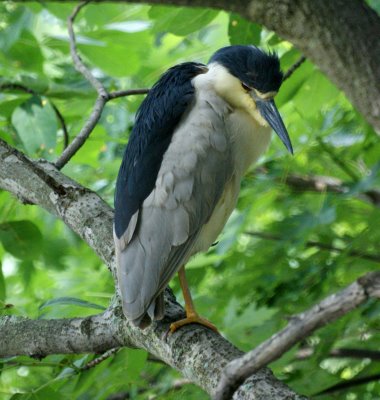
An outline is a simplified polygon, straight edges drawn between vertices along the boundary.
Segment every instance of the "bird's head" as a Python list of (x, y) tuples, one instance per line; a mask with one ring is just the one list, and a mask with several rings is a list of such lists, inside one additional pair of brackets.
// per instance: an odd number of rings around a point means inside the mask
[(269, 124), (280, 138), (290, 153), (293, 153), (292, 145), (287, 131), (274, 102), (274, 97), (277, 93), (282, 83), (283, 75), (280, 69), (279, 59), (275, 53), (267, 53), (253, 46), (234, 45), (219, 49), (211, 58), (209, 62), (209, 66), (215, 74), (214, 81), (215, 89), (219, 95), (227, 101), (232, 107), (244, 109), (261, 125), (265, 125)]

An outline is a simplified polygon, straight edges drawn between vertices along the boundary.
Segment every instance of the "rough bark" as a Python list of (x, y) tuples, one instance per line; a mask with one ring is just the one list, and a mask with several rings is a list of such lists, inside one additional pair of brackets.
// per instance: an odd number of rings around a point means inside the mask
[[(358, 0), (254, 0), (250, 1), (240, 0), (133, 0), (134, 3), (169, 4), (175, 5), (207, 7), (237, 12), (250, 21), (258, 23), (275, 32), (280, 36), (294, 44), (302, 53), (319, 67), (347, 96), (352, 103), (363, 115), (370, 124), (380, 133), (380, 17), (364, 1)], [(95, 0), (95, 2), (101, 2), (106, 0)], [(133, 2), (128, 0), (124, 2)]]
[[(180, 371), (184, 376), (203, 388), (208, 394), (213, 395), (225, 366), (230, 361), (241, 356), (242, 352), (221, 336), (200, 326), (188, 326), (171, 335), (166, 335), (171, 320), (182, 317), (184, 312), (168, 291), (166, 297), (166, 317), (164, 321), (143, 331), (131, 325), (124, 318), (116, 299), (108, 311), (96, 316), (81, 319), (41, 320), (35, 321), (17, 317), (0, 317), (0, 357), (22, 354), (34, 355), (40, 357), (48, 354), (65, 353), (101, 352), (117, 346), (127, 346), (145, 349), (150, 353)], [(35, 163), (0, 139), (0, 187), (14, 194), (22, 201), (36, 204), (61, 219), (85, 241), (89, 244), (110, 269), (115, 278), (114, 249), (112, 235), (112, 225), (113, 211), (97, 194), (81, 186), (61, 173), (48, 162)], [(269, 369), (263, 369), (248, 379), (235, 394), (233, 399), (303, 399), (273, 376)]]
[(225, 369), (218, 387), (214, 400), (226, 400), (230, 399), (234, 391), (244, 379), (257, 371), (263, 366), (268, 364), (278, 358), (296, 343), (308, 336), (317, 329), (344, 315), (349, 311), (354, 309), (370, 298), (380, 298), (380, 272), (372, 272), (360, 278), (355, 282), (341, 291), (329, 296), (308, 310), (291, 318), (287, 326), (254, 349), (250, 351), (239, 359), (234, 360), (227, 365)]

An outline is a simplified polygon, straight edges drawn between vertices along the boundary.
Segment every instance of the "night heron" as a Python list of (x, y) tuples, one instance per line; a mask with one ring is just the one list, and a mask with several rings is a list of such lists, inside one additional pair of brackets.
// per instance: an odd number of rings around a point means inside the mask
[(283, 76), (281, 72), (278, 57), (272, 53), (268, 54), (253, 46), (229, 46), (218, 50), (211, 58), (207, 65), (193, 62), (183, 63), (168, 69), (151, 89), (138, 110), (135, 123), (122, 162), (116, 183), (114, 234), (119, 285), (124, 313), (127, 318), (140, 328), (148, 326), (152, 320), (161, 320), (164, 315), (164, 289), (177, 271), (184, 296), (187, 318), (171, 324), (171, 331), (189, 323), (199, 323), (214, 329), (212, 324), (198, 315), (195, 311), (185, 277), (184, 266), (192, 255), (207, 250), (215, 241), (236, 205), (242, 177), (248, 168), (268, 147), (273, 129), (292, 154), (292, 147), (288, 134), (273, 100), (281, 85)]

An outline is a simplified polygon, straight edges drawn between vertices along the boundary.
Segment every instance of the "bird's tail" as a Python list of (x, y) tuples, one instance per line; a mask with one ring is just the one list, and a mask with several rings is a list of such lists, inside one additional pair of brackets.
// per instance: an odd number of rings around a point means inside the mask
[[(145, 329), (151, 324), (153, 320), (162, 320), (164, 316), (165, 312), (164, 297), (164, 293), (160, 293), (156, 299), (152, 303), (149, 307), (146, 313), (145, 312), (142, 316), (131, 321), (134, 325), (141, 329)], [(125, 315), (125, 310), (124, 313)]]

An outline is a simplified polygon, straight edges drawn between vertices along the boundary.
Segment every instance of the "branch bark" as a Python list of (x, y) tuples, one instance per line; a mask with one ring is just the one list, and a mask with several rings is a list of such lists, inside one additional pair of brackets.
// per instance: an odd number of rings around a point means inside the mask
[[(166, 316), (162, 323), (156, 324), (144, 331), (137, 328), (124, 319), (121, 309), (116, 299), (106, 312), (87, 318), (52, 320), (33, 320), (17, 317), (0, 317), (0, 357), (25, 354), (41, 357), (48, 354), (65, 353), (103, 352), (115, 347), (126, 346), (142, 348), (184, 374), (183, 375), (213, 396), (223, 369), (228, 362), (242, 356), (242, 352), (221, 336), (202, 327), (196, 325), (185, 327), (172, 335), (166, 336), (171, 321), (183, 317), (184, 312), (168, 290), (166, 296)], [(115, 265), (112, 229), (113, 211), (97, 194), (81, 186), (58, 171), (52, 164), (45, 162), (33, 162), (21, 153), (0, 140), (0, 188), (8, 191), (21, 199), (38, 205), (62, 220), (85, 241), (87, 242), (107, 265), (115, 277)], [(264, 368), (244, 382), (234, 396), (234, 399), (266, 399), (304, 399), (275, 378), (269, 370)]]
[(233, 360), (225, 369), (221, 380), (216, 391), (215, 400), (227, 400), (231, 398), (234, 392), (241, 382), (264, 366), (279, 358), (295, 344), (308, 336), (313, 332), (321, 327), (351, 311), (370, 298), (380, 298), (380, 272), (371, 272), (359, 279), (348, 287), (336, 294), (331, 295), (307, 311), (292, 317), (286, 328), (279, 332), (239, 359)]

